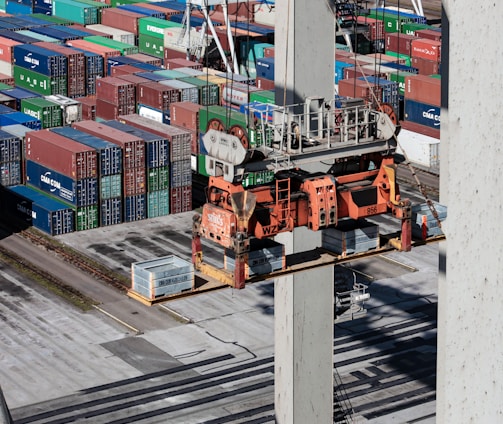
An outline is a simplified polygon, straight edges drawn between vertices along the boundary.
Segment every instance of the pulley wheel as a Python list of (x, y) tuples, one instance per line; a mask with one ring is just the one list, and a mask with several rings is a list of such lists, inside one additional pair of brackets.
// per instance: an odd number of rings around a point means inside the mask
[(247, 149), (249, 148), (249, 141), (247, 133), (248, 132), (239, 125), (232, 125), (229, 129), (228, 133), (238, 138), (241, 142), (244, 148)]
[(206, 131), (208, 131), (211, 129), (218, 131), (225, 132), (225, 127), (221, 120), (217, 118), (213, 118), (208, 121)]
[(379, 108), (379, 110), (387, 115), (395, 126), (399, 125), (398, 117), (393, 107), (393, 106), (388, 103), (382, 103)]

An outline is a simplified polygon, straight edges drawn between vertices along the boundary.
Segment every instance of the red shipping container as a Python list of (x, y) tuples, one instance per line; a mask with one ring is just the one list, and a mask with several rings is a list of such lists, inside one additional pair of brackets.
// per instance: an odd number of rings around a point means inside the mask
[(119, 56), (121, 55), (121, 52), (118, 50), (103, 46), (84, 40), (69, 40), (66, 44), (70, 46), (74, 47), (94, 53), (99, 54), (106, 60), (110, 57)]
[(13, 47), (22, 43), (4, 37), (0, 37), (0, 60), (10, 63), (13, 63)]
[(256, 87), (260, 89), (261, 90), (271, 90), (275, 88), (275, 86), (274, 81), (267, 79), (263, 77), (257, 77), (256, 80)]
[(429, 60), (440, 62), (441, 58), (441, 43), (440, 41), (425, 39), (414, 39), (411, 44), (411, 50), (410, 57), (418, 57)]
[(275, 49), (274, 47), (266, 47), (264, 50), (264, 57), (267, 58), (274, 57)]
[(373, 65), (367, 66), (367, 64), (362, 64), (362, 66), (356, 67), (347, 67), (343, 69), (344, 75), (344, 79), (354, 78), (358, 78), (364, 76), (375, 76), (381, 78), (386, 78), (385, 73), (379, 72), (379, 66)]
[(170, 70), (185, 67), (197, 70), (202, 70), (204, 66), (200, 63), (182, 58), (172, 58), (174, 59), (169, 59), (165, 60), (164, 65), (166, 69)]
[(133, 84), (121, 78), (111, 77), (105, 77), (96, 80), (96, 94), (99, 99), (106, 102), (122, 106), (132, 105), (136, 105), (136, 86)]
[(369, 29), (368, 34), (368, 38), (370, 41), (383, 40), (385, 37), (384, 25), (384, 21), (376, 19), (363, 16), (357, 16), (357, 24), (368, 25)]
[[(245, 4), (241, 3), (229, 3), (227, 6), (229, 16), (230, 15), (236, 15), (244, 18), (252, 22), (253, 22), (254, 18), (254, 8), (255, 4), (260, 4), (260, 2), (254, 1), (249, 1)], [(223, 14), (223, 6), (219, 4), (215, 4), (215, 11), (222, 12)]]
[[(214, 10), (210, 12), (210, 16), (213, 23), (225, 24), (225, 16), (223, 12), (218, 10)], [(229, 13), (228, 16), (229, 22), (248, 22), (247, 16), (243, 16)], [(192, 12), (192, 16), (198, 17), (204, 19), (204, 15), (201, 11), (196, 9)], [(181, 12), (176, 12), (179, 13)]]
[(375, 62), (378, 66), (382, 64), (388, 63), (392, 63), (405, 64), (405, 59), (403, 58), (393, 56), (384, 54), (385, 53), (372, 53), (365, 56), (375, 58)]
[(185, 101), (183, 102), (175, 102), (170, 104), (170, 120), (171, 124), (180, 127), (186, 128), (190, 130), (199, 130), (199, 111), (204, 106), (191, 102)]
[(128, 168), (123, 170), (123, 196), (132, 196), (146, 193), (146, 167), (139, 167), (137, 168)]
[(88, 97), (83, 97), (75, 99), (78, 100), (82, 105), (82, 120), (95, 120), (96, 118), (96, 97), (94, 96), (86, 96)]
[(440, 69), (440, 65), (437, 61), (429, 60), (417, 57), (411, 57), (411, 66), (418, 69), (418, 73), (422, 75), (430, 75), (439, 74)]
[(135, 113), (136, 109), (136, 104), (119, 104), (111, 103), (101, 99), (102, 98), (97, 98), (96, 103), (96, 116), (102, 119), (109, 120), (115, 120), (121, 115)]
[(98, 160), (96, 150), (92, 148), (60, 135), (49, 131), (48, 129), (36, 131), (31, 131), (27, 133), (25, 138), (26, 148), (26, 158), (32, 161), (36, 162), (75, 180), (97, 177), (98, 173), (98, 169), (97, 164)]
[(99, 123), (94, 121), (81, 121), (72, 123), (72, 127), (79, 130), (111, 142), (122, 147), (123, 151), (123, 169), (145, 167), (145, 141), (133, 135)]
[(410, 56), (411, 54), (411, 47), (412, 41), (418, 37), (401, 33), (386, 33), (385, 42), (385, 51), (389, 51)]
[(405, 99), (415, 100), (416, 101), (439, 107), (441, 106), (441, 79), (422, 75), (413, 75), (405, 77), (405, 84), (404, 95)]
[(170, 103), (176, 102), (180, 101), (180, 91), (177, 89), (168, 87), (168, 86), (155, 82), (152, 82), (147, 84), (141, 84), (138, 88), (137, 102), (149, 106), (151, 106), (162, 111), (168, 111)]
[(132, 65), (117, 65), (119, 66), (115, 66), (111, 67), (111, 74), (110, 76), (116, 77), (120, 77), (126, 75), (132, 75), (139, 72), (145, 72), (145, 70), (140, 68), (138, 68)]
[(369, 84), (367, 81), (352, 78), (348, 79), (339, 80), (338, 87), (338, 93), (340, 96), (344, 96), (363, 99), (367, 104), (371, 104), (375, 107), (378, 107), (378, 103), (382, 102), (382, 87), (373, 84)]
[(119, 121), (137, 128), (154, 133), (164, 138), (168, 139), (170, 147), (170, 161), (185, 160), (190, 160), (191, 156), (191, 136), (188, 130), (183, 129), (170, 125), (164, 124), (136, 114), (129, 114), (131, 115), (120, 116), (118, 119)]
[(143, 63), (147, 63), (152, 65), (161, 67), (163, 63), (163, 61), (161, 58), (142, 53), (136, 53), (128, 55), (129, 58), (137, 60)]
[(186, 53), (172, 49), (164, 47), (163, 54), (163, 61), (165, 68), (166, 66), (167, 61), (174, 59), (185, 59), (186, 57)]
[(132, 74), (126, 74), (124, 75), (119, 75), (117, 78), (121, 79), (132, 84), (136, 87), (140, 84), (143, 84), (152, 82), (151, 80)]
[(192, 210), (192, 186), (191, 185), (187, 186), (183, 186), (170, 189), (170, 210), (171, 214), (175, 214), (180, 213), (187, 212)]
[(421, 29), (423, 30), (419, 30), (415, 31), (415, 33), (416, 37), (424, 39), (428, 39), (437, 41), (441, 41), (441, 37), (442, 35), (440, 31), (438, 31), (427, 29)]
[(133, 33), (138, 36), (138, 19), (145, 17), (145, 15), (121, 9), (115, 8), (103, 8), (102, 11), (101, 20), (101, 24), (110, 26), (119, 29)]
[(8, 85), (14, 87), (15, 85), (15, 81), (14, 77), (4, 74), (0, 73), (0, 82)]
[(440, 139), (440, 129), (433, 128), (413, 122), (409, 121), (400, 121), (400, 124), (403, 129), (438, 139)]

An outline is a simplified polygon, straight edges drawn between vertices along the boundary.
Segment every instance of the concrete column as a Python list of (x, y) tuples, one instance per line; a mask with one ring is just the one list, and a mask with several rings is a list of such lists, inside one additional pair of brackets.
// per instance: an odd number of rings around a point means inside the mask
[(276, 420), (278, 424), (333, 424), (333, 333), (334, 311), (333, 300), (334, 294), (333, 287), (334, 271), (331, 265), (278, 278), (275, 282), (275, 402)]
[(501, 79), (503, 64), (503, 45), (501, 41), (501, 19), (503, 15), (503, 2), (491, 0), (444, 0), (442, 70), (441, 153), (440, 201), (448, 206), (448, 217), (443, 226), (447, 241), (441, 246), (439, 289), (437, 386), (437, 423), (503, 423), (503, 327), (500, 319), (503, 300), (503, 176), (502, 172), (503, 154), (503, 86)]

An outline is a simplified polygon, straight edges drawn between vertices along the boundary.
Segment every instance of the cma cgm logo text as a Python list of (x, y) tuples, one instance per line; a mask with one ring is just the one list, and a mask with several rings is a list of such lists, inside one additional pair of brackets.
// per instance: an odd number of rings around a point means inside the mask
[(40, 65), (40, 63), (38, 59), (31, 57), (32, 53), (28, 53), (25, 57), (24, 55), (24, 61), (31, 64), (32, 65), (31, 67), (32, 69)]
[(155, 26), (149, 25), (147, 25), (147, 31), (157, 33), (162, 35), (164, 34), (164, 30), (161, 28)]
[(51, 174), (50, 172), (46, 172), (46, 173), (41, 175), (41, 181), (46, 184), (50, 185), (50, 191), (53, 192), (61, 189), (61, 183), (51, 178)]
[(427, 119), (436, 121), (435, 122), (434, 125), (437, 126), (441, 125), (440, 124), (440, 115), (439, 115), (435, 113), (435, 109), (430, 109), (426, 111), (424, 111), (422, 112), (422, 116)]
[(207, 218), (210, 223), (220, 226), (223, 226), (223, 220), (221, 216), (216, 214), (211, 213), (207, 215)]

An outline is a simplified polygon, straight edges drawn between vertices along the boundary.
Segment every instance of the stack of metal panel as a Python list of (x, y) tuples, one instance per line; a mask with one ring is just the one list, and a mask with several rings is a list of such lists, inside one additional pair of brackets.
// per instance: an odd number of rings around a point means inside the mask
[(98, 175), (99, 195), (99, 226), (106, 226), (122, 223), (122, 151), (120, 146), (110, 142), (70, 127), (65, 127), (61, 128), (53, 128), (51, 131), (63, 136), (74, 140), (97, 150), (99, 177)]
[(47, 130), (29, 132), (26, 136), (26, 180), (27, 184), (56, 197), (71, 205), (75, 212), (75, 221), (76, 230), (84, 230), (98, 227), (98, 163), (96, 150), (83, 144)]
[(437, 203), (438, 202), (433, 202), (433, 206), (437, 213), (438, 219), (434, 217), (432, 211), (426, 203), (412, 206), (412, 236), (417, 239), (424, 240), (429, 237), (438, 236), (442, 235), (443, 233), (441, 226), (441, 222), (445, 220), (447, 216), (447, 207)]
[(176, 294), (193, 289), (194, 269), (191, 263), (176, 256), (172, 255), (164, 257), (132, 264), (132, 290), (144, 297), (150, 300), (154, 300), (159, 297)]
[(145, 219), (147, 215), (146, 188), (145, 147), (145, 143), (141, 138), (94, 121), (75, 122), (72, 126), (79, 130), (111, 142), (117, 145), (121, 146), (123, 162), (122, 167), (123, 222), (130, 222)]
[(332, 252), (345, 256), (349, 254), (362, 253), (379, 247), (380, 240), (379, 235), (379, 226), (364, 220), (359, 220), (345, 219), (338, 222), (337, 228), (330, 228), (322, 230), (322, 247)]
[(22, 139), (7, 132), (0, 129), (0, 184), (4, 186), (10, 186), (22, 184), (22, 174), (21, 170), (22, 152), (23, 146)]

